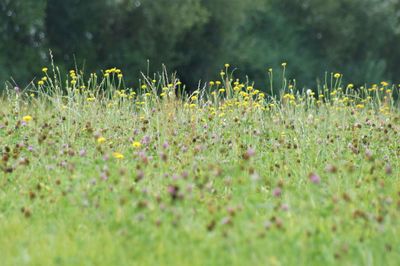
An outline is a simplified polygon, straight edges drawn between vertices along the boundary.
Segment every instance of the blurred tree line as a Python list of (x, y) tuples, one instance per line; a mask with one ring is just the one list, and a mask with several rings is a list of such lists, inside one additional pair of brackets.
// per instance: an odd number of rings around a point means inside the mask
[(347, 80), (355, 83), (374, 82), (386, 79), (395, 81), (400, 70), (400, 2), (395, 0), (180, 0), (18, 0), (0, 0), (0, 80), (3, 84), (12, 77), (19, 86), (24, 86), (36, 76), (43, 65), (49, 65), (49, 48), (53, 53), (56, 63), (63, 70), (78, 67), (88, 72), (115, 66), (120, 67), (132, 84), (138, 79), (140, 71), (147, 72), (147, 58), (150, 62), (150, 72), (159, 70), (163, 62), (170, 71), (177, 71), (183, 81), (194, 86), (198, 81), (216, 78), (224, 63), (229, 63), (238, 68), (238, 75), (247, 75), (260, 85), (265, 84), (267, 76), (266, 71), (269, 67), (279, 68), (281, 62), (288, 62), (288, 76), (297, 80), (300, 85), (314, 86), (317, 78), (323, 77), (325, 71), (341, 71)]

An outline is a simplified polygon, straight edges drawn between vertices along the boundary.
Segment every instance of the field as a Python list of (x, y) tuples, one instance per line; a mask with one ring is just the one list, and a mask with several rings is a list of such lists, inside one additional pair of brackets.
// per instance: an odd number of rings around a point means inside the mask
[(395, 99), (400, 88), (386, 82), (364, 86), (342, 83), (342, 74), (336, 73), (328, 74), (322, 84), (313, 90), (301, 89), (284, 77), (286, 64), (282, 64), (284, 78), (274, 80), (272, 68), (265, 73), (271, 82), (270, 88), (258, 88), (248, 81), (237, 80), (232, 74), (231, 67), (226, 65), (219, 78), (194, 91), (189, 90), (173, 75), (169, 75), (164, 71), (152, 77), (142, 76), (140, 85), (133, 89), (125, 85), (122, 71), (115, 68), (96, 74), (85, 75), (77, 70), (71, 70), (66, 78), (55, 69), (43, 68), (43, 78), (27, 89), (8, 87), (0, 101), (0, 147), (2, 154), (0, 165), (0, 255), (2, 265), (400, 265), (400, 111)]

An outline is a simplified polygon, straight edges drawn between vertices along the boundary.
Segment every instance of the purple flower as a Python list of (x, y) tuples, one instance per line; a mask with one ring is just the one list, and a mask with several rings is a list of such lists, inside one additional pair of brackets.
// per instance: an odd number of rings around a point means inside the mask
[(320, 176), (314, 173), (311, 173), (309, 176), (310, 181), (315, 184), (319, 184), (321, 180)]
[(284, 203), (281, 205), (281, 210), (284, 211), (288, 211), (289, 209), (289, 205)]
[(273, 195), (276, 197), (280, 197), (282, 193), (282, 189), (279, 187), (275, 188), (273, 191)]
[(243, 154), (243, 159), (248, 160), (255, 155), (255, 151), (254, 149), (250, 147), (251, 148), (246, 149), (248, 150)]
[(169, 145), (168, 141), (165, 141), (163, 144), (163, 148), (166, 149), (170, 146)]
[(150, 137), (146, 135), (146, 136), (143, 137), (141, 141), (142, 144), (144, 145), (148, 145), (150, 142), (151, 138)]
[(82, 157), (86, 156), (86, 154), (87, 154), (85, 149), (81, 149), (83, 150), (80, 150), (79, 155)]
[(100, 178), (105, 181), (108, 179), (108, 175), (104, 172), (103, 171), (100, 175)]

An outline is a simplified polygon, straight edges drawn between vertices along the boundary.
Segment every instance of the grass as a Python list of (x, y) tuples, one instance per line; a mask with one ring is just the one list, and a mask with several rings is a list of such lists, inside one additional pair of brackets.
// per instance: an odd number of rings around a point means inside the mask
[(325, 83), (314, 91), (297, 89), (295, 84), (284, 77), (277, 85), (270, 70), (271, 88), (265, 90), (279, 93), (261, 93), (250, 83), (235, 80), (227, 65), (220, 78), (189, 94), (178, 79), (163, 72), (153, 77), (144, 76), (136, 90), (125, 87), (121, 70), (111, 68), (100, 75), (92, 74), (88, 77), (75, 69), (65, 81), (57, 70), (43, 69), (44, 76), (37, 85), (24, 90), (8, 87), (0, 105), (0, 142), (2, 153), (0, 165), (0, 254), (2, 265), (398, 265), (400, 258), (399, 222), (400, 214), (400, 112), (393, 98), (399, 88), (385, 82), (375, 85), (359, 87), (341, 84), (341, 74), (327, 76)]

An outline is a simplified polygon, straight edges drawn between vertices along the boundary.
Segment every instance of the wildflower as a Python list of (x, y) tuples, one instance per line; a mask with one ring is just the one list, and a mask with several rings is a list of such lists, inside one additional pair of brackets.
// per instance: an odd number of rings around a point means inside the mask
[(230, 66), (231, 65), (227, 63), (223, 66), (225, 66), (225, 68), (229, 68)]
[(252, 148), (248, 148), (247, 150), (243, 155), (243, 159), (248, 160), (255, 155), (255, 150)]
[(49, 68), (45, 67), (41, 69), (43, 70), (42, 71), (45, 73), (49, 70), (47, 69)]
[(28, 115), (25, 116), (21, 119), (25, 122), (29, 122), (33, 119), (32, 116)]
[(106, 138), (102, 137), (98, 137), (100, 138), (97, 138), (97, 143), (100, 144), (105, 143), (106, 142)]
[(339, 73), (335, 73), (334, 76), (334, 78), (339, 79), (341, 76), (341, 74)]
[(141, 143), (137, 141), (135, 141), (132, 143), (132, 147), (136, 148), (136, 149), (141, 147)]
[(287, 65), (286, 61), (285, 63), (284, 61), (281, 65), (283, 66), (281, 67), (286, 67)]
[(177, 194), (179, 194), (179, 190), (180, 188), (178, 186), (174, 185), (169, 185), (167, 189), (168, 193), (169, 194), (170, 194), (172, 200), (177, 200), (179, 195)]
[(40, 86), (44, 85), (44, 81), (43, 80), (39, 80), (41, 81), (38, 81), (38, 85)]
[(275, 188), (273, 191), (273, 195), (276, 197), (280, 197), (282, 193), (282, 189), (279, 187)]
[(113, 152), (113, 154), (112, 154), (114, 158), (119, 159), (124, 159), (124, 155), (118, 152)]
[(169, 145), (168, 141), (165, 141), (163, 144), (163, 148), (166, 149), (170, 146)]
[(85, 157), (86, 155), (86, 150), (83, 149), (79, 151), (79, 155), (82, 157)]
[(315, 184), (319, 184), (321, 180), (319, 175), (315, 174), (316, 173), (311, 173), (309, 176), (310, 181)]

